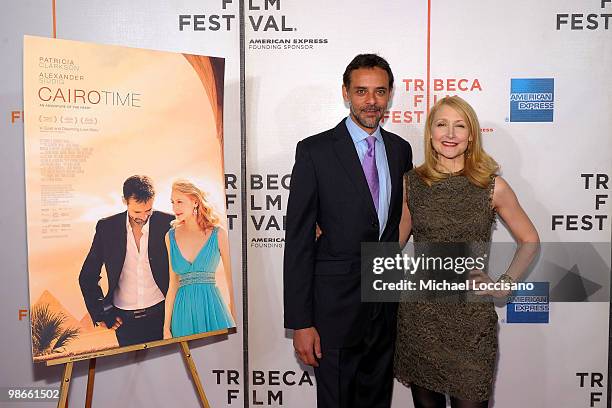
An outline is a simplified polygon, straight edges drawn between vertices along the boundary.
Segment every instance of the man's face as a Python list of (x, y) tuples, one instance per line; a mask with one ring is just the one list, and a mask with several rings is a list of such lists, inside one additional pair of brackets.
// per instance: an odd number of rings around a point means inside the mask
[(128, 215), (131, 221), (140, 226), (142, 226), (146, 224), (149, 218), (152, 213), (153, 203), (153, 198), (145, 202), (139, 202), (132, 198), (123, 201), (126, 203)]
[(348, 89), (343, 85), (343, 94), (344, 100), (350, 104), (351, 117), (361, 128), (370, 134), (374, 132), (387, 108), (391, 91), (389, 88), (389, 77), (385, 70), (378, 67), (371, 68), (360, 68), (351, 72), (351, 76), (350, 85)]

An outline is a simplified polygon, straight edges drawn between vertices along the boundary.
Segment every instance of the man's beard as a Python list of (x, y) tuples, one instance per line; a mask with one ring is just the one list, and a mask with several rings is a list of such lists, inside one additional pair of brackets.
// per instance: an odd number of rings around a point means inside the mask
[[(350, 109), (353, 116), (361, 126), (370, 129), (375, 129), (379, 124), (380, 120), (382, 117), (382, 113), (383, 109), (377, 106), (369, 106), (359, 111), (350, 103)], [(376, 118), (371, 119), (367, 119), (360, 116), (360, 113), (365, 112), (363, 111), (377, 112)]]
[(140, 219), (134, 218), (130, 216), (130, 220), (134, 222), (136, 224), (140, 226), (144, 226), (148, 221), (150, 217), (149, 215), (146, 220), (142, 220)]

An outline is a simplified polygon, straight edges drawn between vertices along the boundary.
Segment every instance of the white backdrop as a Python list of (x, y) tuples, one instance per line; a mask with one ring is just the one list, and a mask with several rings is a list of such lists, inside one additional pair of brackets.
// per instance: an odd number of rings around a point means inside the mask
[[(543, 242), (610, 242), (610, 203), (595, 207), (595, 195), (608, 193), (609, 185), (586, 189), (582, 173), (611, 175), (612, 43), (603, 15), (612, 13), (612, 3), (600, 0), (531, 2), (423, 0), (381, 2), (268, 0), (245, 1), (245, 57), (246, 117), (240, 115), (240, 35), (238, 0), (104, 1), (56, 0), (57, 38), (226, 57), (225, 94), (225, 172), (239, 177), (228, 213), (237, 216), (230, 234), (239, 321), (248, 317), (248, 344), (242, 343), (243, 325), (227, 341), (194, 343), (193, 354), (213, 406), (284, 406), (295, 408), (315, 406), (314, 377), (295, 361), (290, 338), (282, 326), (282, 284), (283, 222), (295, 144), (301, 139), (336, 125), (348, 112), (341, 98), (341, 77), (347, 63), (359, 52), (377, 52), (390, 62), (397, 84), (385, 128), (406, 138), (413, 146), (416, 165), (422, 161), (422, 130), (428, 98), (458, 94), (473, 105), (481, 120), (485, 147), (501, 165), (503, 173), (537, 227)], [(607, 303), (552, 303), (548, 324), (506, 323), (506, 308), (500, 308), (500, 349), (494, 407), (590, 407), (591, 394), (595, 392), (593, 407), (605, 407), (608, 363), (609, 307)], [(2, 343), (12, 345), (1, 350), (0, 386), (57, 386), (61, 369), (31, 365), (28, 320), (18, 320), (18, 310), (27, 308), (27, 286), (23, 162), (23, 129), (17, 113), (21, 111), (21, 52), (23, 34), (52, 36), (52, 0), (13, 2), (0, 17), (0, 45), (5, 63), (0, 81), (3, 147), (0, 151), (0, 184), (7, 193), (0, 219), (4, 280), (1, 314), (3, 326)], [(94, 406), (198, 406), (179, 353), (170, 347), (99, 360)], [(511, 79), (550, 78), (554, 80), (553, 122), (510, 122)], [(246, 218), (248, 316), (241, 316), (241, 216)], [(604, 222), (587, 231), (583, 223), (552, 226), (553, 215), (606, 215)], [(79, 363), (71, 389), (71, 404), (84, 400), (86, 363)], [(397, 383), (393, 407), (411, 407), (409, 391)], [(219, 385), (214, 370), (237, 370), (239, 384), (229, 384), (224, 371)], [(499, 222), (493, 240), (508, 241), (512, 238)], [(240, 181), (247, 183), (246, 208), (240, 206)], [(585, 15), (558, 27), (564, 13)], [(241, 123), (245, 127), (247, 150), (241, 155)], [(241, 158), (247, 164), (247, 179), (240, 180)], [(228, 390), (238, 389), (238, 398), (227, 404)], [(587, 13), (599, 26), (588, 30)], [(245, 396), (245, 362), (250, 378)], [(589, 380), (604, 376), (603, 386)], [(578, 373), (589, 373), (582, 386)], [(179, 29), (180, 14), (188, 24)], [(243, 351), (248, 347), (248, 361), (243, 361)]]

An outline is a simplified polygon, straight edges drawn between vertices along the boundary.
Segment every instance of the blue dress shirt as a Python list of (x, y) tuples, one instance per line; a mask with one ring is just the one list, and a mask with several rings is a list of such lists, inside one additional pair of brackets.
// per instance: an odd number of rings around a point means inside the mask
[(368, 149), (366, 138), (373, 135), (376, 139), (375, 146), (376, 165), (379, 179), (379, 198), (378, 209), (379, 231), (379, 237), (381, 236), (385, 228), (388, 218), (388, 214), (390, 205), (391, 187), (391, 181), (386, 152), (384, 142), (380, 130), (380, 126), (378, 126), (372, 135), (369, 134), (361, 128), (348, 116), (345, 122), (350, 135), (353, 141), (361, 163), (362, 163), (365, 155)]

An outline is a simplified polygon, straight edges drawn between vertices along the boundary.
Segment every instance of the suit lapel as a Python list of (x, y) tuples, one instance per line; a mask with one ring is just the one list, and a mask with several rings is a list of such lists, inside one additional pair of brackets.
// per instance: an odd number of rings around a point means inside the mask
[(395, 148), (393, 141), (386, 131), (381, 126), (381, 134), (384, 142), (391, 182), (391, 186), (390, 205), (388, 213), (387, 223), (382, 235), (383, 237), (390, 225), (394, 215), (393, 213), (396, 208), (397, 195), (402, 193), (401, 176), (399, 149)]
[(376, 211), (365, 175), (355, 147), (344, 120), (339, 123), (334, 132), (336, 139), (334, 143), (335, 152), (342, 166), (364, 201), (373, 215), (376, 216)]
[[(160, 264), (160, 259), (162, 259), (159, 253), (159, 243), (154, 247), (152, 246), (159, 241), (155, 241), (161, 236), (160, 231), (162, 224), (158, 222), (158, 218), (156, 215), (156, 211), (153, 211), (151, 216), (148, 222), (149, 224), (148, 248), (148, 252), (152, 274), (155, 281), (158, 287), (163, 292), (161, 280), (159, 274), (164, 272), (160, 269), (158, 274), (157, 266)], [(165, 243), (164, 246), (165, 249)]]
[[(118, 258), (122, 263), (125, 262), (127, 243), (127, 229), (126, 224), (127, 216), (127, 212), (123, 212), (121, 217), (120, 222), (117, 227), (117, 252)], [(121, 271), (119, 269), (119, 274)]]
[(154, 222), (155, 215), (155, 211), (153, 211), (148, 221), (149, 225), (148, 247), (149, 258), (150, 256), (151, 258), (151, 254), (155, 252), (155, 248), (152, 250), (151, 246), (153, 241), (154, 240), (150, 238), (152, 237), (157, 237), (156, 232), (157, 234), (157, 226)]

